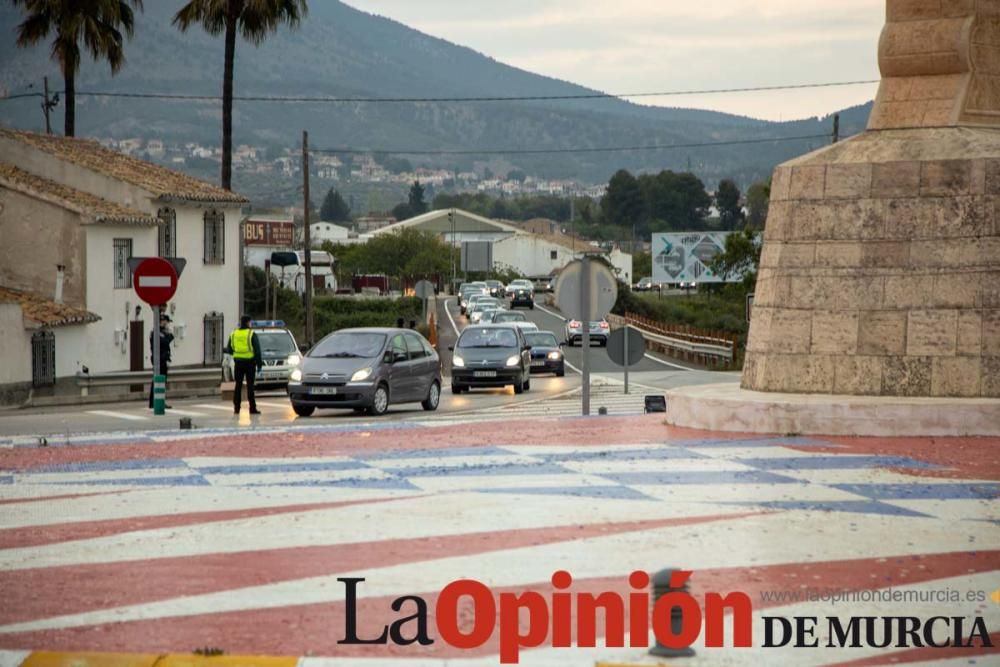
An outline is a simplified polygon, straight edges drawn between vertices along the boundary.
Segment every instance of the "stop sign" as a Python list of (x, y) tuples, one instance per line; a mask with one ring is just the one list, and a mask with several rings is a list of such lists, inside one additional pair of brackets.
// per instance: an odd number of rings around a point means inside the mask
[(177, 288), (178, 280), (177, 272), (171, 262), (163, 258), (157, 257), (150, 257), (142, 260), (136, 267), (133, 274), (134, 289), (140, 299), (151, 305), (157, 306), (166, 304), (173, 296)]

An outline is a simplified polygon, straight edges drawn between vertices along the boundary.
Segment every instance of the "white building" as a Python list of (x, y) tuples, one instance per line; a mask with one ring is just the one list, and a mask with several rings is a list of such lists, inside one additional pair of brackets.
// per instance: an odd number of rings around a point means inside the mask
[[(226, 332), (239, 320), (239, 218), (245, 197), (191, 177), (106, 149), (94, 141), (0, 129), (0, 229), (5, 230), (0, 250), (0, 287), (5, 288), (6, 316), (0, 318), (0, 339), (5, 339), (0, 366), (21, 369), (0, 375), (0, 383), (30, 389), (34, 377), (10, 351), (41, 332), (54, 343), (54, 378), (68, 378), (87, 367), (91, 374), (149, 367), (149, 334), (153, 326), (151, 311), (135, 294), (127, 261), (132, 257), (159, 256), (184, 258), (187, 262), (175, 297), (166, 309), (172, 316), (176, 337), (172, 354), (174, 366), (218, 365)], [(11, 303), (21, 307), (22, 323), (18, 325)], [(130, 345), (138, 335), (143, 343)]]
[(333, 243), (341, 243), (348, 242), (351, 232), (348, 228), (332, 222), (323, 221), (310, 224), (310, 240), (314, 247), (321, 246), (324, 242), (329, 241)]

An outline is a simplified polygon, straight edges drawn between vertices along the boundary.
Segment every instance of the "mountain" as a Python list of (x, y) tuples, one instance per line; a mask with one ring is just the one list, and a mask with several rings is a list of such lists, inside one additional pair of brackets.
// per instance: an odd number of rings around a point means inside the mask
[[(443, 103), (314, 103), (236, 102), (234, 141), (277, 148), (298, 146), (303, 128), (309, 130), (312, 146), (335, 148), (438, 150), (545, 149), (709, 143), (831, 133), (830, 118), (777, 123), (710, 111), (643, 106), (614, 98), (564, 101)], [(282, 28), (259, 48), (238, 40), (235, 86), (237, 95), (373, 97), (436, 97), (578, 95), (597, 91), (511, 67), (472, 50), (413, 30), (395, 21), (356, 10), (336, 0), (312, 0), (309, 15), (298, 30)], [(476, 160), (547, 176), (603, 183), (619, 167), (635, 171), (691, 168), (710, 186), (725, 176), (745, 184), (768, 175), (777, 163), (825, 143), (823, 138), (789, 142), (665, 150), (496, 156), (408, 156), (412, 163), (470, 167)], [(219, 95), (224, 43), (197, 28), (181, 34), (170, 22), (183, 0), (145, 2), (145, 12), (137, 17), (136, 35), (126, 48), (127, 65), (114, 79), (105, 65), (85, 61), (77, 82), (77, 91)], [(220, 103), (79, 96), (77, 114), (79, 135), (160, 138), (169, 142), (220, 143)], [(21, 11), (4, 2), (0, 6), (0, 90), (18, 94), (48, 75), (50, 88), (60, 89), (63, 83), (46, 44), (27, 50), (15, 48), (14, 33)], [(0, 102), (0, 123), (37, 130), (44, 126), (37, 98)], [(843, 111), (840, 129), (845, 136), (863, 129), (871, 105), (867, 105)]]

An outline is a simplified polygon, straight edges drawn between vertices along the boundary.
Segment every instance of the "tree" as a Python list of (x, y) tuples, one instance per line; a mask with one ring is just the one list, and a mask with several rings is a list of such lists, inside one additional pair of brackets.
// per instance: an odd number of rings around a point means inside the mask
[(425, 192), (424, 188), (419, 181), (415, 181), (409, 190), (408, 199), (408, 204), (410, 208), (411, 218), (427, 212), (428, 208), (425, 198)]
[(748, 224), (755, 229), (762, 229), (765, 225), (768, 211), (770, 191), (770, 181), (754, 183), (748, 190), (747, 195), (748, 219)]
[(527, 174), (523, 170), (517, 169), (511, 169), (507, 174), (507, 180), (522, 183), (527, 179)]
[(306, 0), (189, 0), (175, 15), (173, 22), (181, 31), (185, 31), (195, 23), (199, 23), (213, 36), (224, 34), (225, 42), (223, 85), (223, 122), (221, 184), (224, 189), (230, 190), (232, 177), (232, 142), (233, 74), (237, 31), (255, 46), (261, 44), (269, 33), (276, 31), (280, 24), (285, 23), (292, 27), (296, 27), (308, 10)]
[(350, 217), (350, 208), (339, 193), (334, 188), (330, 188), (324, 199), (320, 212), (320, 219), (324, 221), (339, 222), (349, 221)]
[(710, 268), (721, 277), (726, 278), (743, 274), (745, 290), (752, 290), (756, 280), (756, 275), (759, 265), (761, 250), (761, 244), (758, 232), (747, 226), (743, 231), (727, 235), (723, 252), (716, 255), (711, 262)]
[(64, 118), (64, 132), (67, 137), (75, 136), (75, 79), (80, 67), (82, 44), (89, 51), (94, 60), (105, 59), (114, 75), (124, 66), (123, 33), (131, 38), (134, 28), (134, 18), (132, 7), (142, 10), (142, 0), (93, 0), (72, 2), (65, 0), (12, 0), (15, 7), (23, 6), (28, 16), (17, 28), (17, 46), (29, 47), (45, 39), (51, 31), (55, 33), (51, 51), (53, 59), (59, 63), (64, 79), (64, 92), (66, 108)]
[(646, 220), (660, 222), (650, 225), (643, 225), (639, 228), (644, 234), (654, 227), (659, 230), (673, 229), (683, 231), (699, 229), (703, 227), (703, 221), (711, 204), (711, 199), (707, 193), (701, 180), (690, 173), (678, 173), (668, 170), (664, 170), (655, 175), (644, 175), (639, 178), (639, 184), (644, 198)]
[(636, 178), (626, 170), (622, 169), (618, 171), (611, 177), (606, 194), (601, 200), (600, 205), (602, 213), (606, 222), (623, 226), (630, 226), (641, 221), (643, 217), (644, 204), (642, 191)]
[(719, 211), (721, 225), (723, 229), (736, 230), (743, 218), (743, 213), (740, 201), (741, 194), (739, 189), (735, 183), (729, 179), (725, 179), (720, 181), (716, 195), (716, 205)]

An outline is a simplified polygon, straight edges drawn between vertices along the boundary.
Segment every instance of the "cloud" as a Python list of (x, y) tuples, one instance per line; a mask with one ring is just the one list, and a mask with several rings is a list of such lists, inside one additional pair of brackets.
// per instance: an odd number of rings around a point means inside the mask
[[(742, 87), (878, 79), (876, 46), (884, 17), (884, 0), (842, 0), (837, 4), (810, 0), (715, 0), (699, 3), (670, 0), (471, 0), (456, 4), (453, 0), (346, 0), (356, 8), (392, 18), (424, 32), (476, 49), (504, 63), (609, 92), (623, 92)], [(768, 118), (793, 118), (820, 115), (873, 98), (875, 86), (752, 95), (646, 99), (645, 103), (704, 107)]]

